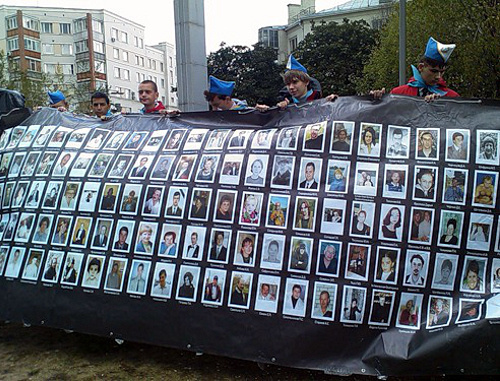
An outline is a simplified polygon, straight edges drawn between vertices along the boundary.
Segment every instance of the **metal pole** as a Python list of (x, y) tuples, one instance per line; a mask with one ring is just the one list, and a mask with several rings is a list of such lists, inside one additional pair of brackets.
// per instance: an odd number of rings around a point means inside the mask
[(197, 111), (206, 111), (208, 108), (208, 103), (204, 100), (203, 92), (207, 87), (207, 68), (205, 38), (204, 9), (204, 0), (174, 0), (174, 9), (176, 40), (176, 53), (178, 76), (178, 88), (179, 109), (184, 112)]
[(404, 85), (406, 82), (405, 74), (406, 72), (406, 64), (405, 60), (406, 56), (406, 0), (400, 0), (399, 3), (400, 7), (399, 22), (399, 85)]

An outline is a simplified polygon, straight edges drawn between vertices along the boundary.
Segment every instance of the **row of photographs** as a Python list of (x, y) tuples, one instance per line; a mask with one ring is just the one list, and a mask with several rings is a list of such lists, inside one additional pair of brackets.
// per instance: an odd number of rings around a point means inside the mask
[[(218, 129), (214, 130), (177, 128), (170, 130), (140, 131), (111, 131), (97, 126), (74, 129), (62, 126), (19, 126), (9, 130), (0, 138), (0, 151), (18, 148), (67, 148), (97, 150), (103, 149), (136, 151), (141, 149), (149, 152), (182, 150), (186, 151), (246, 149), (249, 141), (251, 149), (260, 150), (272, 149), (297, 151), (300, 135), (302, 139), (301, 149), (305, 152), (324, 152), (326, 143), (329, 154), (351, 155), (355, 144), (355, 122), (349, 121), (324, 121), (320, 123), (277, 129), (241, 130)], [(388, 125), (385, 132), (382, 124), (360, 123), (357, 134), (357, 156), (380, 157), (385, 144), (385, 158), (400, 159), (409, 159), (412, 145), (414, 149), (414, 157), (420, 160), (438, 160), (443, 157), (448, 162), (469, 163), (470, 150), (475, 144), (476, 152), (475, 163), (498, 166), (499, 162), (498, 149), (500, 134), (498, 130), (477, 130), (475, 143), (471, 138), (471, 131), (467, 129), (443, 129), (443, 139), (439, 128), (418, 128), (412, 142), (411, 127)], [(445, 140), (445, 145), (441, 144), (441, 139)]]
[[(240, 271), (231, 272), (230, 282), (226, 269), (206, 268), (201, 279), (202, 267), (181, 264), (177, 271), (176, 264), (157, 262), (154, 268), (150, 261), (133, 259), (129, 268), (127, 258), (110, 257), (106, 266), (106, 256), (88, 255), (85, 262), (84, 254), (70, 252), (65, 256), (65, 252), (49, 250), (43, 271), (41, 266), (45, 251), (31, 248), (21, 278), (30, 281), (37, 280), (41, 271), (43, 282), (75, 286), (80, 283), (85, 288), (99, 289), (102, 283), (105, 291), (114, 294), (121, 294), (126, 283), (126, 293), (145, 296), (148, 291), (153, 299), (171, 299), (174, 292), (176, 300), (194, 303), (199, 299), (202, 303), (222, 306), (226, 297), (228, 306), (239, 309), (250, 309), (252, 296), (254, 296), (253, 308), (258, 311), (276, 314), (281, 303), (283, 315), (306, 317), (307, 302), (311, 300), (310, 317), (333, 322), (336, 317), (337, 284), (318, 281), (314, 282), (314, 292), (309, 296), (309, 280), (286, 278), (285, 291), (280, 291), (283, 282), (280, 276), (259, 274), (257, 286), (253, 288), (254, 274)], [(397, 295), (396, 291), (373, 288), (370, 304), (368, 297), (369, 290), (362, 287), (344, 285), (338, 317), (341, 322), (362, 324), (365, 320), (365, 310), (370, 310), (368, 324), (388, 326), (393, 322), (393, 311)], [(395, 321), (396, 327), (419, 330), (422, 322), (422, 317), (427, 316), (426, 328), (431, 329), (449, 325), (454, 312), (452, 296), (429, 295), (426, 315), (423, 308), (424, 294), (400, 292)], [(456, 323), (475, 321), (481, 318), (484, 299), (460, 298)], [(486, 318), (500, 318), (500, 293), (488, 300)], [(481, 282), (471, 274), (475, 263), (483, 258), (466, 257), (467, 269), (463, 282)], [(492, 279), (496, 292), (500, 292), (500, 258), (494, 258), (496, 271)], [(13, 262), (9, 259), (5, 276), (13, 279), (19, 277), (20, 267), (14, 270)], [(12, 247), (13, 257), (22, 262), (25, 248)], [(174, 280), (178, 274), (176, 287)]]
[[(417, 165), (413, 167), (403, 164), (384, 164), (365, 162), (356, 162), (355, 167), (351, 169), (351, 161), (303, 157), (296, 166), (296, 156), (276, 155), (271, 159), (268, 154), (233, 154), (225, 155), (223, 161), (220, 154), (190, 155), (158, 155), (142, 153), (136, 157), (132, 154), (113, 154), (64, 151), (60, 153), (56, 151), (45, 152), (34, 151), (30, 152), (4, 153), (0, 160), (0, 176), (15, 180), (18, 176), (25, 177), (37, 176), (56, 178), (75, 177), (117, 179), (165, 181), (169, 180), (182, 182), (213, 183), (218, 179), (218, 184), (239, 185), (241, 180), (241, 174), (245, 172), (243, 185), (257, 187), (269, 186), (278, 189), (296, 189), (309, 192), (316, 192), (323, 190), (328, 193), (346, 194), (351, 191), (358, 195), (375, 196), (381, 193), (385, 197), (404, 199), (412, 195), (414, 200), (431, 201), (435, 202), (438, 192), (442, 191), (442, 200), (461, 205), (465, 204), (468, 185), (469, 170), (461, 168), (445, 168), (441, 172), (437, 166)], [(475, 170), (472, 185), (472, 205), (495, 208), (496, 204), (498, 181), (498, 172), (486, 170)], [(407, 195), (407, 188), (414, 190), (411, 195)], [(246, 162), (246, 173), (243, 167)]]
[[(151, 227), (149, 223), (141, 223), (138, 231), (134, 254), (140, 256), (152, 256), (153, 250), (164, 260), (171, 260), (180, 257), (184, 260), (200, 262), (206, 260), (211, 263), (222, 265), (232, 264), (247, 268), (258, 266), (262, 269), (281, 271), (285, 263), (288, 272), (305, 275), (309, 275), (314, 267), (317, 275), (331, 278), (340, 277), (355, 281), (369, 281), (391, 285), (401, 284), (410, 287), (425, 288), (429, 282), (431, 271), (431, 263), (434, 263), (434, 273), (433, 288), (450, 291), (458, 289), (464, 292), (486, 293), (486, 277), (488, 259), (483, 257), (472, 257), (464, 263), (462, 276), (463, 280), (458, 288), (455, 281), (459, 268), (459, 256), (451, 253), (434, 255), (428, 251), (412, 249), (402, 250), (396, 247), (349, 242), (345, 244), (336, 240), (321, 239), (316, 241), (310, 238), (295, 236), (290, 237), (280, 234), (265, 233), (259, 237), (259, 233), (248, 231), (237, 231), (234, 235), (231, 230), (213, 228), (210, 233), (210, 241), (206, 243), (207, 228), (188, 226), (184, 234), (182, 226), (165, 224), (162, 231), (163, 237), (158, 248), (153, 247)], [(133, 232), (134, 221), (121, 221), (112, 241), (108, 234), (110, 227), (105, 221), (101, 221), (90, 240), (92, 249), (125, 257), (131, 249), (129, 241), (130, 228)], [(82, 241), (88, 238), (83, 222), (73, 233), (73, 242), (68, 246), (83, 249)], [(17, 247), (10, 259), (17, 267), (11, 269), (19, 271), (21, 264), (17, 259), (21, 246)], [(448, 271), (446, 280), (437, 280), (438, 268), (442, 274), (444, 266)], [(56, 232), (51, 248), (68, 245), (59, 241)], [(0, 263), (5, 263), (9, 246), (3, 246)], [(498, 259), (494, 259), (491, 277), (498, 275)], [(467, 279), (470, 268), (475, 269), (476, 279), (470, 283)], [(41, 233), (34, 236), (32, 243), (39, 243)], [(498, 292), (494, 282), (492, 282), (492, 292)], [(47, 221), (44, 215), (41, 219), (43, 226)], [(187, 238), (180, 244), (182, 233)], [(372, 250), (376, 255), (375, 261), (372, 260)]]

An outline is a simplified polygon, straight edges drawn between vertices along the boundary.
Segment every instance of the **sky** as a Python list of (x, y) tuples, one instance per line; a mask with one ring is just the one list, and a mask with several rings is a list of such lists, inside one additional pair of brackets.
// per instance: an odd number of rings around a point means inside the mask
[[(206, 54), (219, 49), (221, 42), (225, 42), (229, 45), (241, 45), (250, 46), (256, 43), (258, 39), (258, 29), (265, 26), (278, 25), (285, 25), (287, 21), (287, 4), (300, 4), (300, 0), (205, 0)], [(63, 7), (94, 9), (105, 9), (136, 22), (145, 26), (145, 36), (146, 44), (151, 45), (164, 41), (175, 44), (175, 36), (173, 0), (150, 0), (150, 5), (130, 0), (1, 0), (0, 4), (18, 6)], [(316, 11), (331, 8), (349, 0), (316, 0)]]

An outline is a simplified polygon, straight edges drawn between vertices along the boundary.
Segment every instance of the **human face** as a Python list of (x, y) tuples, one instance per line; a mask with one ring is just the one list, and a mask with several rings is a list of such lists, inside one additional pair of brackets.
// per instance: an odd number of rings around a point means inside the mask
[(237, 284), (238, 289), (241, 291), (243, 291), (244, 287), (244, 283), (243, 279), (240, 278)]
[(137, 277), (141, 278), (142, 276), (143, 270), (143, 266), (138, 266), (137, 269)]
[(280, 202), (276, 202), (275, 207), (275, 208), (277, 211), (281, 210), (281, 206)]
[(452, 187), (456, 188), (458, 185), (458, 180), (454, 178), (452, 180)]
[(216, 242), (217, 246), (219, 246), (223, 244), (224, 239), (224, 235), (222, 234), (217, 234), (216, 238)]
[(339, 141), (345, 141), (347, 136), (347, 134), (345, 130), (340, 130), (338, 134), (338, 137)]
[(392, 270), (393, 263), (391, 259), (388, 257), (383, 257), (381, 261), (381, 268), (384, 273), (390, 273)]
[(124, 244), (126, 241), (128, 234), (125, 230), (121, 230), (119, 233), (119, 242), (120, 244)]
[(426, 133), (422, 135), (421, 138), (422, 145), (425, 150), (429, 150), (432, 148), (433, 142), (433, 138), (431, 134), (430, 133)]
[(286, 85), (289, 92), (292, 96), (296, 98), (300, 98), (304, 96), (307, 92), (307, 87), (309, 82), (305, 82), (295, 78), (290, 83)]
[(62, 166), (66, 165), (69, 160), (70, 160), (71, 156), (69, 155), (65, 155), (61, 160), (60, 165)]
[(253, 243), (251, 242), (246, 242), (243, 247), (242, 250), (242, 254), (244, 258), (246, 258), (250, 257), (253, 251)]
[(101, 226), (100, 231), (102, 235), (105, 235), (107, 230), (106, 226)]
[(45, 231), (47, 227), (47, 223), (46, 221), (42, 221), (40, 227), (40, 231), (43, 232)]
[(262, 171), (262, 166), (260, 162), (261, 161), (254, 161), (251, 168), (252, 174), (257, 175)]
[(423, 264), (421, 260), (415, 257), (411, 263), (412, 272), (414, 276), (418, 276), (422, 270)]
[(462, 145), (463, 141), (463, 137), (459, 135), (458, 135), (453, 139), (453, 144), (454, 142), (455, 146), (460, 147)]
[(360, 213), (362, 212), (358, 213), (357, 218), (357, 219), (359, 223), (364, 223), (365, 219), (366, 221), (366, 217), (365, 213)]
[(112, 272), (115, 273), (119, 272), (118, 271), (118, 264), (116, 263), (114, 263), (112, 268)]
[(393, 142), (394, 146), (399, 147), (401, 145), (402, 139), (402, 135), (398, 133), (396, 134), (397, 133), (393, 134)]
[(261, 293), (263, 297), (267, 297), (267, 296), (269, 293), (269, 286), (267, 284), (263, 284), (261, 288)]
[(390, 223), (394, 225), (398, 223), (400, 219), (400, 213), (398, 209), (394, 209), (391, 211), (390, 218)]
[(292, 291), (292, 296), (294, 299), (298, 299), (300, 298), (301, 290), (299, 287), (294, 287)]
[(63, 222), (62, 224), (61, 222), (60, 229), (60, 233), (62, 234), (66, 232), (67, 228), (67, 226), (65, 222)]
[(166, 281), (166, 277), (164, 273), (162, 273), (159, 277), (159, 282), (162, 288), (163, 286), (164, 288)]
[(272, 259), (276, 259), (278, 254), (278, 247), (274, 244), (270, 244), (268, 248), (268, 257)]
[(196, 234), (192, 234), (191, 237), (191, 241), (192, 245), (195, 245), (197, 242), (197, 236)]
[(149, 243), (151, 236), (151, 232), (147, 230), (147, 231), (142, 232), (141, 236), (141, 241), (145, 243)]
[(453, 235), (454, 231), (454, 225), (452, 224), (448, 224), (446, 234), (449, 236)]
[(391, 176), (392, 183), (397, 184), (400, 182), (400, 177), (399, 172), (393, 172)]
[(316, 139), (318, 137), (319, 133), (319, 128), (317, 127), (312, 127), (311, 130), (311, 137), (312, 139)]
[(174, 206), (178, 206), (180, 200), (180, 196), (176, 195), (174, 195), (173, 198), (173, 204)]
[(99, 268), (98, 265), (94, 264), (89, 267), (89, 275), (92, 279), (96, 278), (99, 271), (98, 272)]
[(441, 270), (441, 281), (447, 283), (449, 278), (451, 274), (451, 270), (447, 267), (442, 267)]
[(165, 237), (165, 242), (168, 246), (169, 245), (173, 244), (173, 235), (171, 234), (167, 234)]
[(305, 171), (305, 177), (307, 181), (312, 181), (314, 178), (314, 171), (315, 173), (314, 167), (309, 165), (310, 166), (306, 166)]
[(206, 160), (204, 164), (204, 167), (205, 171), (210, 171), (213, 165), (213, 160)]
[(338, 172), (335, 172), (335, 178), (338, 180), (342, 179), (343, 176), (342, 173)]
[(438, 314), (443, 311), (443, 304), (442, 300), (439, 300), (439, 298), (436, 302), (435, 307), (436, 311)]
[(158, 201), (159, 200), (161, 195), (161, 191), (159, 190), (155, 190), (152, 196), (152, 198), (154, 201)]
[(366, 131), (365, 133), (364, 140), (365, 144), (368, 145), (372, 144), (373, 138), (373, 136), (371, 132), (370, 131)]
[(328, 306), (330, 301), (328, 296), (326, 293), (322, 293), (319, 298), (319, 302), (322, 310), (326, 310), (326, 309)]
[(140, 84), (138, 89), (139, 95), (139, 99), (146, 109), (150, 109), (154, 107), (157, 97), (158, 99), (159, 93), (154, 91), (153, 85), (151, 83), (147, 83), (145, 84)]
[(142, 158), (140, 161), (140, 166), (145, 166), (148, 160), (147, 158)]
[(225, 214), (229, 211), (231, 203), (227, 200), (226, 200), (222, 202), (220, 208), (221, 212)]
[(421, 186), (424, 191), (428, 191), (432, 188), (433, 184), (433, 179), (432, 175), (428, 174), (424, 174), (420, 179), (419, 182)]
[(439, 68), (439, 66), (433, 66), (423, 63), (419, 63), (418, 68), (420, 74), (426, 85), (433, 86), (437, 84), (442, 78), (446, 69), (447, 68)]
[(94, 98), (92, 101), (92, 109), (94, 113), (97, 117), (100, 117), (105, 116), (109, 109), (110, 105), (105, 102), (107, 101), (103, 98)]
[(430, 221), (430, 214), (429, 212), (425, 212), (424, 215), (424, 220), (428, 222)]
[(325, 250), (324, 254), (326, 259), (329, 261), (333, 260), (333, 259), (335, 255), (335, 250), (333, 246), (328, 246)]
[(300, 208), (301, 210), (301, 212), (303, 216), (307, 216), (309, 215), (309, 211), (308, 206), (304, 203), (302, 203)]
[(467, 274), (467, 281), (468, 287), (472, 290), (473, 290), (477, 287), (478, 281), (478, 274), (470, 270), (469, 270)]
[(246, 208), (247, 212), (251, 213), (255, 211), (256, 209), (257, 204), (256, 200), (252, 197), (253, 198), (248, 198), (246, 201)]

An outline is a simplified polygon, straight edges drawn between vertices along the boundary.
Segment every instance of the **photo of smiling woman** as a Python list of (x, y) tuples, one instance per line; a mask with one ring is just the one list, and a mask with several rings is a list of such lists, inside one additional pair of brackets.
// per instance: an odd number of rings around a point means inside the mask
[(381, 228), (379, 235), (379, 238), (382, 239), (401, 241), (402, 237), (404, 214), (404, 206), (399, 206), (399, 207), (383, 204), (381, 207), (381, 224), (380, 222)]
[(152, 255), (153, 251), (156, 232), (156, 224), (151, 223), (147, 223), (141, 222), (137, 236), (135, 251), (135, 253), (140, 254)]

